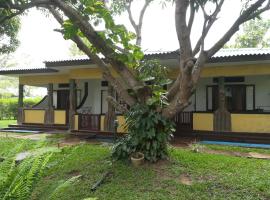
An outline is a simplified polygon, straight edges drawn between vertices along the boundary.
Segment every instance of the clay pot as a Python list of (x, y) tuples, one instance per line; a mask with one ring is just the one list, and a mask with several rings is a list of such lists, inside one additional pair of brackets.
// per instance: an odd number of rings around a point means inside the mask
[(138, 167), (143, 164), (144, 160), (144, 154), (140, 152), (136, 152), (132, 154), (131, 157), (131, 161), (133, 166)]

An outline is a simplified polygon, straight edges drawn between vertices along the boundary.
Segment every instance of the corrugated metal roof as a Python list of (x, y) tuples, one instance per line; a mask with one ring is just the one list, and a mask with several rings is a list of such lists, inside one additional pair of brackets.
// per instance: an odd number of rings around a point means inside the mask
[[(248, 57), (247, 61), (261, 59), (261, 57), (265, 57), (263, 59), (269, 60), (270, 56), (270, 48), (242, 48), (240, 49), (222, 49), (215, 54), (209, 61), (210, 63), (223, 62), (241, 62), (243, 58)], [(57, 70), (50, 68), (46, 67), (52, 67), (71, 65), (91, 64), (93, 62), (85, 55), (82, 56), (77, 56), (63, 59), (59, 60), (55, 60), (45, 61), (45, 66), (35, 67), (28, 66), (26, 67), (18, 67), (4, 68), (0, 68), (0, 74), (5, 74), (26, 73), (40, 73), (53, 72), (57, 72)], [(146, 57), (150, 58), (171, 59), (177, 59), (178, 50), (174, 51), (163, 51), (146, 51), (145, 53)]]
[(215, 58), (226, 57), (243, 56), (261, 55), (266, 55), (270, 54), (270, 48), (240, 48), (238, 49), (222, 49), (216, 53), (213, 57)]
[(44, 61), (44, 63), (48, 63), (61, 62), (75, 61), (79, 61), (90, 60), (88, 56), (84, 55), (80, 56), (66, 57), (64, 57), (62, 58), (57, 60), (51, 59)]
[(20, 67), (16, 66), (17, 67), (1, 67), (0, 70), (3, 71), (8, 71), (23, 70), (30, 70), (37, 69), (35, 70), (48, 69), (44, 66), (37, 67), (35, 66), (24, 66)]
[[(214, 58), (233, 57), (240, 56), (244, 56), (263, 55), (270, 55), (270, 48), (240, 48), (238, 49), (222, 49), (216, 53), (213, 57)], [(60, 59), (58, 60), (49, 60), (45, 61), (45, 64), (62, 62), (60, 63), (62, 63), (78, 61), (89, 61), (90, 59), (85, 55), (81, 56), (78, 56)], [(155, 51), (146, 51), (144, 52), (146, 56), (152, 57), (157, 56), (173, 56), (177, 55), (178, 51), (179, 50), (171, 51), (166, 51), (159, 50)]]
[(23, 67), (12, 67), (4, 68), (0, 68), (0, 74), (8, 74), (25, 73), (44, 73), (57, 72), (58, 70), (48, 68), (45, 66), (37, 67), (29, 66), (25, 67), (27, 66)]

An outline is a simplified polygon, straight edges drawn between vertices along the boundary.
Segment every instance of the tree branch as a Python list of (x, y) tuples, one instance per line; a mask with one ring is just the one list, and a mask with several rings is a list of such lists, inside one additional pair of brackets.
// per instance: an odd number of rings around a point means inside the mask
[(140, 13), (139, 19), (138, 28), (137, 36), (136, 45), (141, 46), (142, 38), (141, 32), (142, 30), (143, 20), (145, 12), (149, 5), (152, 0), (145, 0), (145, 3)]
[[(108, 81), (109, 81), (112, 86), (120, 96), (122, 96), (128, 105), (132, 106), (136, 101), (134, 98), (129, 95), (127, 91), (120, 82), (115, 79), (112, 75), (107, 64), (95, 54), (91, 51), (79, 36), (76, 35), (71, 38), (71, 40), (75, 43), (76, 43), (79, 49), (85, 53), (88, 57), (94, 61), (103, 72), (103, 77)], [(52, 14), (59, 23), (62, 26), (64, 22), (63, 18), (62, 18), (60, 13), (56, 11), (53, 7), (47, 7)]]
[(208, 58), (208, 56), (206, 52), (205, 51), (201, 51), (199, 56), (193, 68), (192, 73), (192, 90), (195, 90), (197, 84), (201, 74), (202, 69), (204, 65)]
[(3, 3), (0, 4), (0, 8), (12, 10), (16, 10), (18, 12), (15, 12), (7, 16), (3, 17), (0, 19), (0, 23), (4, 23), (3, 22), (19, 15), (23, 13), (25, 10), (42, 5), (48, 4), (46, 5), (50, 5), (54, 4), (50, 1), (52, 0), (33, 0), (28, 3), (19, 3), (21, 4), (11, 1), (7, 1)]
[[(189, 0), (176, 0), (175, 3), (175, 23), (177, 34), (178, 39), (180, 48), (180, 62), (183, 62), (191, 57), (192, 57), (192, 51), (190, 37), (189, 30), (187, 26), (186, 21), (187, 9), (189, 4)], [(184, 66), (182, 65), (180, 64), (180, 66)]]
[(126, 8), (129, 18), (129, 20), (134, 29), (136, 33), (136, 45), (141, 46), (142, 38), (141, 33), (143, 22), (144, 15), (149, 5), (152, 0), (145, 0), (145, 2), (142, 9), (141, 9), (139, 17), (139, 21), (137, 25), (136, 23), (133, 16), (131, 11), (131, 7), (132, 1), (129, 1), (126, 6)]
[(254, 14), (249, 17), (248, 20), (249, 20), (253, 19), (261, 14), (266, 11), (270, 9), (270, 0), (269, 0), (267, 4), (261, 9), (257, 10)]
[(130, 22), (134, 29), (137, 34), (138, 30), (138, 27), (134, 19), (131, 11), (131, 7), (132, 1), (131, 1), (127, 3), (126, 8), (128, 13), (129, 19)]
[(169, 103), (174, 97), (177, 93), (178, 89), (179, 91), (181, 80), (181, 73), (179, 73), (176, 80), (175, 80), (173, 84), (168, 91), (166, 97), (168, 99)]
[(63, 1), (59, 0), (53, 0), (56, 4), (65, 14), (69, 19), (75, 23), (84, 35), (89, 41), (92, 44), (101, 51), (101, 52), (107, 59), (115, 71), (125, 80), (126, 80), (130, 88), (141, 88), (143, 85), (143, 83), (139, 82), (134, 75), (130, 70), (124, 63), (120, 61), (115, 59), (115, 51), (99, 36), (90, 23), (73, 8)]
[[(224, 34), (220, 40), (218, 41), (207, 51), (208, 57), (212, 57), (215, 53), (227, 43), (230, 39), (239, 29), (240, 25), (249, 20), (250, 20), (250, 17), (255, 17), (262, 13), (260, 13), (255, 12), (262, 6), (262, 4), (267, 1), (265, 0), (259, 0), (254, 3), (239, 16), (228, 31)], [(266, 10), (263, 11), (269, 10), (269, 5)]]
[(109, 96), (106, 98), (108, 102), (110, 102), (115, 109), (122, 113), (124, 113), (128, 112), (128, 110), (116, 101), (112, 96)]
[(193, 25), (195, 14), (195, 2), (193, 0), (191, 1), (190, 2), (190, 14), (188, 24), (188, 28), (190, 34), (191, 32), (191, 30)]
[(190, 103), (189, 101), (185, 102), (181, 102), (180, 97), (180, 92), (178, 91), (177, 95), (175, 95), (174, 99), (169, 103), (171, 104), (166, 107), (167, 108), (162, 109), (162, 116), (166, 117), (164, 118), (169, 118), (169, 119), (173, 118), (176, 114), (182, 111), (187, 107), (191, 104)]
[(204, 50), (204, 41), (209, 31), (214, 23), (217, 19), (217, 15), (218, 15), (224, 3), (224, 0), (222, 0), (219, 2), (220, 3), (216, 2), (216, 6), (215, 10), (212, 15), (208, 15), (205, 10), (204, 5), (201, 3), (199, 3), (200, 6), (204, 14), (204, 22), (201, 36), (197, 42), (194, 48), (192, 53), (194, 57), (200, 50)]
[(19, 12), (12, 13), (12, 14), (1, 18), (0, 20), (0, 24), (1, 24), (8, 20), (12, 19), (12, 18), (17, 16), (23, 13), (25, 11), (17, 11)]
[(121, 82), (111, 76), (111, 74), (107, 73), (103, 73), (103, 78), (108, 81), (111, 85), (116, 91), (118, 95), (122, 97), (125, 102), (130, 106), (134, 105), (137, 101), (134, 97), (130, 96), (127, 90), (128, 89), (124, 87), (123, 84), (119, 83)]

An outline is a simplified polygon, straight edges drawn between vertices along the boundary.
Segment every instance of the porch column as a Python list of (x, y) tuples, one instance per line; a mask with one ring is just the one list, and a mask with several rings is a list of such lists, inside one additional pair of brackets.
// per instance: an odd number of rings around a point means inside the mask
[[(104, 121), (104, 127), (105, 131), (112, 132), (114, 131), (114, 120), (116, 119), (115, 110), (112, 104), (108, 101), (107, 100), (108, 106), (108, 110), (105, 116)], [(109, 83), (107, 92), (108, 96), (113, 96), (113, 88)]]
[(19, 84), (18, 100), (18, 111), (17, 120), (17, 124), (21, 125), (24, 121), (23, 103), (23, 98), (24, 94), (23, 96), (24, 90), (24, 86), (23, 84)]
[(48, 99), (46, 111), (45, 124), (52, 125), (54, 124), (54, 117), (53, 100), (53, 84), (51, 83), (49, 83), (47, 87), (47, 93)]
[(219, 99), (219, 105), (218, 109), (214, 112), (214, 130), (217, 131), (231, 131), (231, 116), (227, 109), (226, 105), (225, 86), (225, 81), (224, 77), (219, 77), (218, 80)]
[(70, 94), (69, 99), (70, 103), (69, 108), (69, 130), (74, 130), (74, 125), (75, 127), (74, 120), (74, 116), (76, 113), (76, 89), (75, 80), (73, 79), (71, 79), (69, 83), (69, 96)]

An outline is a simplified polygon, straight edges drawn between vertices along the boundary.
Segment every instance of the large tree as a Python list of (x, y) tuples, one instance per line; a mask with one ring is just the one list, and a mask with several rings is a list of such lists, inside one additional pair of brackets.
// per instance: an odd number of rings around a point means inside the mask
[[(189, 104), (189, 99), (195, 90), (203, 68), (208, 59), (212, 57), (218, 50), (222, 48), (239, 29), (242, 24), (258, 16), (270, 8), (270, 0), (242, 0), (243, 7), (239, 15), (224, 34), (209, 49), (205, 49), (205, 40), (209, 32), (218, 18), (223, 6), (225, 0), (175, 0), (175, 24), (179, 46), (179, 72), (177, 78), (167, 92), (162, 90), (162, 86), (159, 82), (166, 83), (163, 77), (160, 79), (160, 73), (153, 77), (143, 66), (147, 65), (158, 66), (162, 72), (162, 67), (155, 63), (149, 63), (143, 60), (143, 54), (138, 46), (132, 43), (136, 36), (126, 30), (124, 26), (115, 24), (110, 9), (105, 5), (103, 1), (91, 0), (7, 0), (0, 0), (0, 7), (9, 11), (12, 17), (32, 7), (42, 7), (48, 9), (62, 26), (64, 38), (73, 40), (79, 48), (83, 52), (92, 59), (103, 72), (103, 76), (113, 87), (118, 94), (129, 105), (130, 109), (128, 110), (117, 103), (117, 102), (112, 96), (107, 99), (118, 109), (127, 113), (127, 123), (130, 135), (121, 143), (116, 147), (117, 157), (127, 156), (134, 151), (143, 151), (148, 160), (155, 161), (165, 156), (167, 152), (166, 146), (167, 136), (171, 129), (170, 119), (174, 117), (176, 113), (183, 111)], [(203, 17), (203, 24), (201, 34), (194, 47), (192, 47), (191, 38), (191, 34), (195, 17), (202, 12)], [(98, 20), (105, 24), (105, 31), (97, 31), (94, 22)], [(114, 77), (111, 72), (111, 67), (119, 76), (118, 78)], [(149, 77), (141, 76), (139, 72), (144, 70)], [(81, 38), (85, 38), (90, 45), (86, 44)], [(151, 84), (146, 84), (145, 80), (151, 80)], [(100, 56), (105, 57), (105, 62)], [(156, 69), (151, 66), (150, 69)]]

